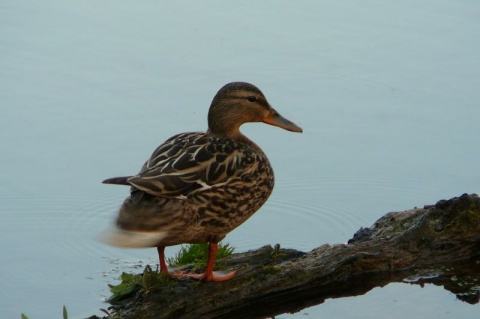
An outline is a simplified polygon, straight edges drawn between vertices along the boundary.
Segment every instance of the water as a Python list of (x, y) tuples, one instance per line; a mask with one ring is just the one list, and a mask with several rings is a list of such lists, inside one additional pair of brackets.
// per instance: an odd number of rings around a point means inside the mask
[[(63, 304), (74, 319), (100, 313), (108, 288), (122, 270), (139, 271), (145, 263), (155, 264), (155, 250), (125, 250), (104, 246), (94, 238), (111, 223), (114, 213), (127, 193), (126, 188), (99, 184), (106, 177), (135, 173), (157, 145), (177, 132), (205, 130), (207, 109), (215, 92), (225, 83), (239, 79), (259, 85), (273, 106), (304, 129), (302, 136), (259, 124), (247, 124), (242, 130), (266, 151), (275, 169), (277, 183), (273, 195), (260, 212), (226, 238), (240, 252), (272, 243), (307, 251), (324, 243), (346, 242), (360, 226), (368, 226), (388, 211), (407, 209), (462, 194), (480, 191), (479, 150), (478, 146), (480, 86), (480, 5), (471, 1), (405, 1), (397, 3), (378, 1), (259, 2), (225, 3), (219, 1), (178, 3), (93, 1), (70, 2), (7, 1), (0, 3), (0, 141), (1, 145), (0, 240), (1, 318), (18, 318), (23, 311), (32, 318), (60, 318)], [(477, 318), (479, 308), (455, 300), (455, 296), (438, 287), (392, 284), (359, 297), (333, 300), (282, 318), (384, 318), (387, 312), (390, 318)], [(172, 256), (178, 248), (168, 248), (167, 255)]]

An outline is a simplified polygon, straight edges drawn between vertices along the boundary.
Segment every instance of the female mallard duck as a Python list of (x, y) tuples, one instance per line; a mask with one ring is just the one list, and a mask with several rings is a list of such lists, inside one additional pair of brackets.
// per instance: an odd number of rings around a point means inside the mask
[(274, 184), (274, 176), (272, 168), (265, 154), (259, 147), (240, 132), (239, 127), (246, 122), (262, 122), (295, 132), (302, 132), (301, 128), (283, 117), (270, 106), (262, 92), (252, 84), (241, 82), (233, 82), (222, 87), (215, 96), (211, 104), (208, 115), (208, 129), (206, 133), (198, 132), (179, 134), (172, 137), (156, 149), (137, 175), (107, 179), (102, 183), (127, 185), (131, 186), (131, 194), (126, 199), (120, 209), (116, 222), (116, 230), (105, 236), (105, 241), (113, 245), (125, 247), (157, 247), (160, 265), (160, 272), (169, 273), (164, 258), (164, 247), (185, 243), (209, 243), (209, 254), (207, 267), (204, 274), (170, 273), (175, 276), (188, 276), (204, 281), (223, 281), (233, 277), (235, 272), (224, 274), (212, 271), (218, 243), (231, 231), (244, 222), (265, 203), (272, 191)]

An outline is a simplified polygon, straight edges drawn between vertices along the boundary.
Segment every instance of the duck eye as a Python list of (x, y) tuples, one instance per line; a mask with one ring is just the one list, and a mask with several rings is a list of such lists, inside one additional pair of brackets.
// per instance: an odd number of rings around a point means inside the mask
[(257, 97), (255, 96), (250, 96), (247, 98), (249, 102), (256, 102), (257, 101)]

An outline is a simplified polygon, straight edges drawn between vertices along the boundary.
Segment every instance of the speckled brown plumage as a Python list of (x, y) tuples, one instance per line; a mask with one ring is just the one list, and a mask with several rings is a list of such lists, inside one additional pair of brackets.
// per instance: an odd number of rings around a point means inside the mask
[(117, 230), (106, 237), (106, 241), (115, 245), (130, 247), (141, 247), (156, 246), (161, 248), (160, 259), (163, 259), (163, 247), (185, 243), (216, 243), (224, 238), (226, 234), (244, 222), (263, 205), (272, 192), (274, 184), (274, 173), (269, 161), (263, 151), (239, 131), (239, 127), (246, 122), (263, 122), (297, 132), (302, 132), (299, 127), (279, 115), (268, 103), (261, 91), (253, 85), (242, 82), (234, 82), (223, 87), (213, 99), (209, 112), (209, 128), (207, 132), (182, 133), (172, 137), (159, 146), (135, 176), (119, 177), (108, 179), (104, 183), (131, 185), (131, 192), (122, 205), (116, 222)]
[(227, 233), (241, 224), (262, 206), (272, 192), (274, 181), (273, 171), (268, 160), (262, 151), (231, 139), (209, 136), (205, 133), (185, 133), (173, 137), (160, 146), (146, 163), (138, 175), (128, 178), (128, 182), (133, 186), (131, 196), (126, 199), (120, 210), (117, 222), (118, 228), (135, 231), (153, 231), (165, 228), (169, 232), (160, 242), (167, 246), (183, 243), (194, 243), (217, 242), (224, 238)]

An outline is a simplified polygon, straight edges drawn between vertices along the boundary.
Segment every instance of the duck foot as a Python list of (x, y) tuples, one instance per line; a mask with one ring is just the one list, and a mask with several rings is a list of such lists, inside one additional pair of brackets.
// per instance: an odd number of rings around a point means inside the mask
[(174, 271), (170, 272), (165, 262), (164, 249), (166, 248), (163, 246), (158, 246), (157, 248), (159, 256), (160, 268), (160, 273), (167, 273), (171, 276), (176, 278), (180, 278), (187, 277), (204, 282), (212, 281), (217, 282), (226, 281), (232, 279), (236, 275), (236, 271), (226, 272), (228, 271), (213, 271), (214, 262), (217, 249), (217, 242), (209, 243), (209, 252), (207, 266), (205, 272), (201, 274), (190, 273), (183, 271)]
[(186, 277), (203, 282), (207, 282), (211, 281), (216, 282), (226, 281), (231, 279), (236, 275), (236, 271), (214, 271), (202, 273), (201, 274), (178, 271), (179, 272), (169, 272), (170, 275), (176, 278), (182, 278)]

